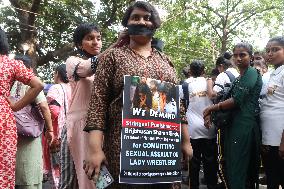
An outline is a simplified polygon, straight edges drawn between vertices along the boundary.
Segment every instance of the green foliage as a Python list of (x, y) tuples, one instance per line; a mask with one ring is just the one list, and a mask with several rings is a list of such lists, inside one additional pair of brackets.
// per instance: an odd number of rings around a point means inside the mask
[(284, 7), (283, 0), (276, 0), (272, 4), (270, 0), (238, 1), (230, 0), (219, 1), (207, 0), (200, 1), (198, 0), (180, 0), (172, 1), (165, 0), (156, 2), (163, 6), (163, 8), (167, 10), (169, 14), (157, 35), (166, 42), (165, 52), (170, 55), (180, 75), (183, 67), (193, 59), (201, 59), (205, 61), (208, 74), (214, 66), (215, 59), (220, 54), (231, 49), (232, 45), (237, 41), (246, 40), (244, 41), (254, 42), (253, 40), (258, 34), (254, 31), (259, 31), (263, 27), (268, 28), (270, 35), (279, 33), (279, 29), (283, 31), (283, 15)]
[[(281, 33), (284, 34), (283, 25), (284, 5), (283, 0), (274, 0), (273, 3), (269, 0), (251, 0), (247, 1), (241, 0), (201, 0), (148, 0), (165, 11), (168, 14), (163, 19), (162, 27), (157, 31), (156, 36), (165, 42), (164, 52), (169, 55), (175, 66), (181, 78), (182, 77), (181, 70), (194, 59), (200, 59), (205, 61), (207, 74), (213, 68), (216, 57), (223, 52), (231, 49), (233, 43), (241, 40), (245, 40), (253, 43), (256, 36), (261, 38), (262, 28), (266, 28), (271, 36)], [(9, 37), (9, 41), (14, 52), (19, 51), (19, 45), (24, 41), (27, 36), (31, 38), (31, 42), (36, 45), (36, 51), (33, 55), (41, 58), (48, 57), (49, 53), (63, 48), (68, 44), (72, 42), (72, 33), (79, 23), (86, 22), (98, 23), (102, 30), (104, 48), (106, 48), (113, 42), (117, 35), (123, 13), (131, 1), (115, 0), (100, 0), (100, 4), (98, 9), (98, 2), (95, 6), (90, 0), (37, 0), (40, 4), (34, 23), (22, 22), (30, 19), (21, 17), (21, 11), (12, 6), (8, 7), (0, 7), (0, 22), (7, 33)], [(70, 53), (66, 51), (64, 56), (55, 56), (46, 62), (43, 62), (44, 66), (37, 68), (47, 80), (51, 80), (51, 72), (56, 65), (63, 62)], [(30, 10), (36, 0), (13, 0), (23, 9)], [(26, 14), (23, 16), (28, 16), (32, 14)]]
[[(16, 9), (14, 4), (7, 7), (0, 7), (0, 20), (9, 38), (10, 45), (12, 52), (17, 53), (21, 52), (21, 46), (20, 44), (27, 41), (36, 46), (34, 53), (28, 53), (36, 60), (36, 65), (39, 66), (38, 71), (42, 73), (49, 82), (53, 79), (52, 78), (49, 73), (53, 71), (53, 67), (64, 62), (71, 52), (62, 52), (66, 55), (59, 56), (55, 56), (51, 53), (64, 48), (68, 44), (72, 43), (74, 29), (81, 23), (87, 22), (90, 23), (97, 23), (101, 28), (103, 35), (104, 48), (111, 44), (116, 36), (117, 31), (114, 30), (112, 26), (116, 25), (120, 22), (120, 18), (128, 4), (129, 3), (122, 0), (101, 0), (100, 5), (96, 4), (96, 6), (90, 0), (37, 0), (13, 0), (20, 9)], [(35, 13), (36, 17), (34, 23), (30, 19), (30, 15), (35, 15), (32, 13), (30, 14), (23, 10), (31, 11), (31, 8), (39, 1), (39, 10)], [(42, 63), (38, 60), (48, 58), (46, 65), (46, 61)], [(23, 20), (27, 22), (22, 22)]]

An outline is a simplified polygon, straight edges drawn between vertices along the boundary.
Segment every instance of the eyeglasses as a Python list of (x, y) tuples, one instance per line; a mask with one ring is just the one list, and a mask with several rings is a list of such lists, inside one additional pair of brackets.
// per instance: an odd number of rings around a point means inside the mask
[(239, 57), (242, 59), (243, 58), (244, 58), (250, 54), (243, 52), (242, 52), (238, 54), (233, 54), (233, 58), (235, 58), (235, 59)]
[(275, 53), (282, 49), (283, 49), (283, 48), (279, 46), (274, 46), (276, 47), (266, 48), (266, 52), (267, 54), (270, 53)]

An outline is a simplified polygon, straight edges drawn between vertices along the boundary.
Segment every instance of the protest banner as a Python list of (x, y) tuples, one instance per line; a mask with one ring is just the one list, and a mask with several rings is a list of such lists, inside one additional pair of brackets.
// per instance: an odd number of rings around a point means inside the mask
[(145, 184), (164, 183), (181, 182), (181, 167), (180, 163), (181, 159), (181, 151), (180, 147), (181, 143), (180, 115), (179, 110), (179, 97), (178, 86), (171, 83), (161, 81), (148, 78), (133, 76), (124, 76), (123, 112), (121, 138), (120, 174), (119, 183)]

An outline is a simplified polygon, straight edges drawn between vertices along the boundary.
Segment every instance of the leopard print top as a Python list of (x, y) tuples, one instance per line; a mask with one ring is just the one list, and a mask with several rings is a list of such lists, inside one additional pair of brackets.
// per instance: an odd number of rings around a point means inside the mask
[[(169, 188), (179, 188), (180, 184), (169, 184), (147, 185), (132, 185), (118, 184), (120, 156), (120, 136), (122, 121), (123, 94), (124, 80), (124, 75), (131, 75), (156, 79), (174, 83), (178, 82), (175, 70), (170, 60), (163, 54), (154, 49), (149, 57), (146, 58), (138, 54), (127, 46), (124, 46), (119, 48), (115, 48), (108, 52), (100, 62), (97, 68), (95, 75), (92, 94), (86, 123), (85, 131), (98, 130), (104, 130), (104, 151), (109, 164), (109, 170), (116, 181), (109, 187), (112, 188), (136, 189)], [(182, 120), (186, 120), (185, 113), (181, 112)]]

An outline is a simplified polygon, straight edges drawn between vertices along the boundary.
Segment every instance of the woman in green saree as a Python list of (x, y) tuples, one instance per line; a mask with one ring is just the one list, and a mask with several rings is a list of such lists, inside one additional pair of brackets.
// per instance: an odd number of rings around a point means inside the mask
[(258, 175), (259, 143), (260, 145), (259, 126), (257, 116), (257, 111), (259, 107), (258, 100), (262, 85), (262, 80), (260, 75), (256, 69), (250, 67), (250, 63), (253, 59), (252, 45), (245, 43), (239, 43), (233, 47), (233, 58), (235, 65), (239, 68), (240, 76), (234, 81), (230, 99), (207, 107), (204, 111), (205, 126), (209, 128), (211, 127), (210, 116), (213, 111), (224, 110), (232, 111), (232, 120), (230, 125), (225, 130), (225, 148), (224, 155), (226, 159), (226, 174), (227, 186), (231, 189), (244, 189), (257, 187)]

